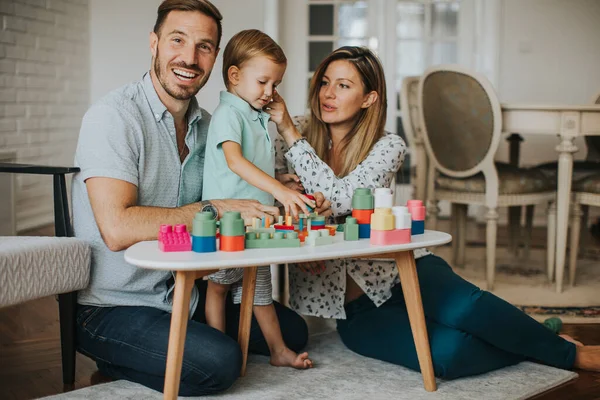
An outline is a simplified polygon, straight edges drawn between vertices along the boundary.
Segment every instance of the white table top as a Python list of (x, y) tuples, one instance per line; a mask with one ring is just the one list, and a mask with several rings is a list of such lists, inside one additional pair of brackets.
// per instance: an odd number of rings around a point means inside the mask
[(425, 234), (412, 236), (412, 243), (381, 246), (371, 245), (369, 239), (362, 239), (358, 241), (343, 241), (343, 233), (338, 232), (334, 238), (334, 244), (314, 247), (302, 245), (298, 248), (264, 249), (251, 249), (239, 252), (225, 252), (219, 251), (211, 253), (179, 252), (163, 252), (159, 250), (157, 241), (146, 241), (138, 243), (128, 248), (125, 252), (125, 260), (130, 264), (149, 269), (177, 271), (215, 269), (301, 262), (381, 254), (392, 252), (412, 250), (427, 247), (433, 247), (445, 244), (451, 241), (452, 237), (447, 233), (435, 231), (425, 231)]

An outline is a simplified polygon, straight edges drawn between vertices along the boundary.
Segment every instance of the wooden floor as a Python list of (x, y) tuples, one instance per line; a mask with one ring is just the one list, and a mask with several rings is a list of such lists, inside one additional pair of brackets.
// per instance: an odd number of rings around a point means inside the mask
[[(82, 354), (77, 354), (76, 381), (74, 387), (63, 388), (62, 382), (58, 314), (58, 304), (54, 297), (48, 297), (16, 306), (0, 309), (0, 400), (33, 399), (84, 387), (98, 383), (101, 379), (97, 373), (96, 364)], [(575, 382), (536, 398), (546, 400), (580, 399), (585, 400), (600, 399), (600, 373), (591, 373), (579, 371), (580, 377)], [(600, 345), (600, 324), (575, 324), (564, 326), (563, 332), (571, 335), (584, 343)], [(26, 234), (38, 235), (52, 235), (52, 229), (44, 229)]]

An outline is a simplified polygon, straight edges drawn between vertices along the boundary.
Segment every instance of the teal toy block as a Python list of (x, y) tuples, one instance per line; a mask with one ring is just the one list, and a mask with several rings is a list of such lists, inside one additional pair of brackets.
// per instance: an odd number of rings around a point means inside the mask
[(370, 238), (371, 226), (370, 224), (359, 224), (359, 238), (362, 239), (366, 238)]
[(424, 221), (422, 221), (412, 220), (411, 234), (413, 235), (417, 235), (424, 234)]
[(319, 246), (324, 245), (333, 244), (333, 236), (330, 236), (329, 229), (322, 229), (320, 230), (312, 230), (308, 232), (308, 235), (305, 240), (305, 245), (310, 246)]
[(269, 248), (285, 248), (300, 247), (300, 240), (297, 232), (293, 231), (286, 233), (282, 232), (276, 232), (272, 234), (265, 232), (260, 233), (252, 232), (246, 233), (245, 245), (246, 249), (255, 249), (260, 248), (264, 249)]
[(192, 251), (199, 253), (217, 252), (216, 241), (216, 236), (192, 236)]
[(195, 214), (192, 224), (192, 236), (201, 237), (216, 237), (216, 229), (217, 223), (213, 216), (211, 212), (200, 212)]
[(370, 189), (366, 188), (357, 188), (354, 192), (352, 199), (352, 209), (357, 210), (374, 210), (374, 197)]
[(351, 217), (347, 217), (346, 222), (344, 228), (344, 240), (347, 241), (354, 241), (359, 240), (359, 226), (357, 222), (356, 218)]
[(245, 226), (244, 221), (241, 217), (241, 213), (234, 211), (229, 211), (225, 212), (220, 220), (220, 234), (223, 236), (228, 236), (232, 237), (237, 236), (245, 236)]
[(336, 231), (337, 232), (344, 232), (345, 226), (345, 224), (338, 224)]

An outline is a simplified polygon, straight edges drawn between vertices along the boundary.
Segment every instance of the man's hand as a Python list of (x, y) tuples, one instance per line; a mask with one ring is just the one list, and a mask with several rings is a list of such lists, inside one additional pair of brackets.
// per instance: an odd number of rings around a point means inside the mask
[(218, 200), (209, 200), (218, 211), (219, 219), (226, 211), (236, 211), (240, 212), (242, 217), (244, 220), (246, 225), (252, 225), (252, 218), (260, 218), (267, 217), (272, 222), (274, 221), (276, 216), (280, 214), (278, 208), (273, 206), (266, 206), (256, 200), (234, 199), (222, 199)]
[(333, 213), (331, 209), (331, 203), (329, 200), (325, 199), (324, 195), (320, 192), (316, 192), (312, 195), (315, 197), (316, 209), (319, 215), (326, 217), (331, 216)]

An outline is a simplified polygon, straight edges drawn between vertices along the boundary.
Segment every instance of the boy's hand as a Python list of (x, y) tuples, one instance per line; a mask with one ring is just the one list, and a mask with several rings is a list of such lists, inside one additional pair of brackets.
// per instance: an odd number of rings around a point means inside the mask
[(298, 176), (294, 174), (276, 174), (276, 179), (285, 186), (290, 189), (296, 191), (300, 193), (304, 193), (304, 188)]
[(315, 208), (316, 204), (305, 196), (293, 190), (281, 185), (280, 189), (273, 193), (274, 197), (284, 206), (286, 216), (287, 215), (292, 215), (294, 219), (298, 219), (298, 213), (297, 209), (300, 208), (304, 214), (309, 214), (308, 208), (306, 207), (307, 203), (311, 208)]

